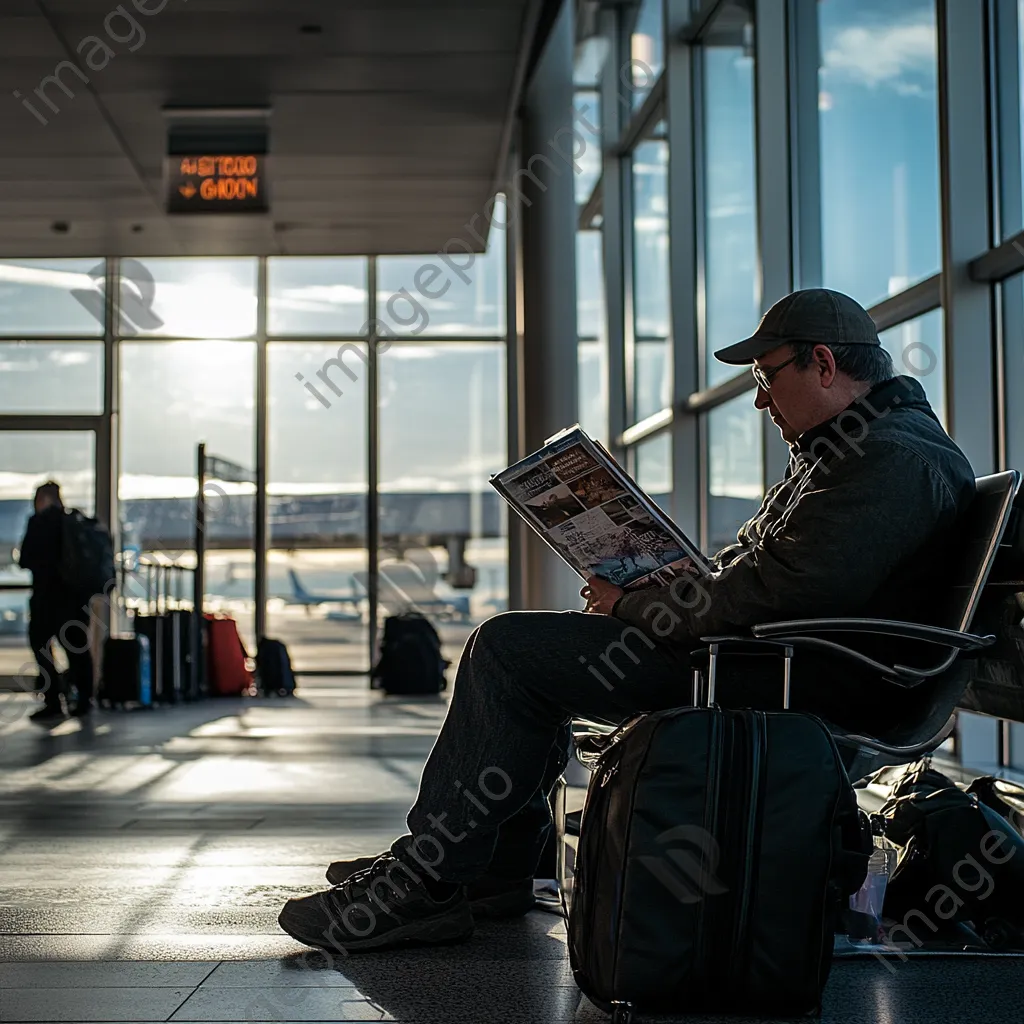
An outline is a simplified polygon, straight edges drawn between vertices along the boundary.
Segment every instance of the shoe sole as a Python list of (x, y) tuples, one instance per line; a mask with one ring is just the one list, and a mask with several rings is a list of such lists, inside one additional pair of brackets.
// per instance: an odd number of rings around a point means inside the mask
[(536, 907), (536, 901), (532, 893), (528, 897), (519, 892), (501, 894), (470, 900), (470, 907), (476, 920), (490, 920), (505, 919), (524, 916)]
[(468, 922), (464, 907), (426, 921), (409, 923), (380, 936), (341, 942), (328, 942), (322, 933), (314, 937), (305, 932), (301, 922), (288, 923), (286, 910), (279, 915), (278, 923), (284, 931), (299, 942), (330, 952), (340, 949), (350, 952), (389, 948), (401, 945), (450, 945), (468, 940), (473, 935), (473, 922), (470, 914)]

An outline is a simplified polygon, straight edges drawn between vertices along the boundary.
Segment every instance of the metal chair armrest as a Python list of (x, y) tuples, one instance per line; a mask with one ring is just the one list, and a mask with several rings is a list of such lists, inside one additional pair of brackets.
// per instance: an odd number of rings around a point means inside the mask
[(950, 649), (945, 657), (939, 662), (931, 667), (921, 668), (899, 664), (888, 665), (856, 650), (822, 637), (789, 635), (776, 638), (796, 648), (821, 651), (854, 663), (878, 673), (887, 681), (906, 688), (913, 687), (946, 671), (952, 664), (959, 652), (955, 649)]
[(766, 639), (786, 635), (831, 632), (842, 632), (895, 637), (932, 643), (963, 651), (971, 651), (991, 646), (996, 638), (991, 635), (981, 636), (924, 624), (882, 619), (856, 618), (825, 618), (796, 620), (758, 624), (751, 628), (755, 637)]
[(933, 751), (951, 735), (956, 725), (956, 717), (954, 713), (946, 722), (939, 732), (927, 740), (913, 745), (903, 746), (888, 744), (872, 736), (842, 731), (833, 726), (829, 727), (837, 743), (844, 746), (854, 746), (866, 748), (882, 754), (911, 761), (923, 756)]

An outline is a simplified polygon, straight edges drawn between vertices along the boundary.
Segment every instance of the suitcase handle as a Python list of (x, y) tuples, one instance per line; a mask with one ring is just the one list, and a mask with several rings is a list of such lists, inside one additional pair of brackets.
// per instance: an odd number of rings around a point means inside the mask
[[(789, 710), (791, 700), (792, 664), (794, 653), (793, 645), (775, 641), (733, 636), (705, 637), (708, 646), (706, 650), (708, 655), (708, 688), (706, 704), (701, 704), (701, 673), (699, 668), (694, 668), (693, 681), (693, 707), (715, 706), (718, 656), (729, 653), (747, 654), (756, 653), (779, 653), (783, 659), (783, 708)], [(704, 655), (706, 649), (702, 648), (692, 653), (695, 658)]]

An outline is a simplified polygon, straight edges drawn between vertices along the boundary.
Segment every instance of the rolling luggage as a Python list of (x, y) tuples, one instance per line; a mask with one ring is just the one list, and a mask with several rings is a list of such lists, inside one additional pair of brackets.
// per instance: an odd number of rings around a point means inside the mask
[(131, 637), (108, 637), (103, 648), (102, 674), (98, 695), (100, 703), (122, 705), (136, 702), (145, 707), (152, 706), (151, 659), (149, 639), (144, 634)]
[(240, 638), (235, 620), (227, 616), (204, 614), (206, 637), (206, 655), (209, 696), (238, 696), (250, 693), (253, 687), (253, 677), (246, 664), (247, 654)]
[(731, 1012), (784, 1015), (816, 1012), (831, 965), (834, 932), (841, 910), (865, 878), (871, 845), (833, 738), (819, 718), (789, 711), (726, 710), (712, 706), (679, 708), (641, 716), (614, 734), (593, 775), (583, 816), (568, 929), (570, 961), (578, 987), (617, 1022), (630, 1020), (633, 1013)]
[(424, 615), (414, 612), (407, 612), (385, 618), (379, 658), (371, 673), (371, 688), (382, 689), (386, 694), (403, 695), (437, 695), (446, 688), (445, 669), (449, 663), (442, 657), (440, 639), (433, 626)]
[(146, 637), (148, 641), (151, 661), (152, 697), (154, 703), (173, 703), (168, 694), (168, 688), (171, 684), (167, 669), (167, 649), (168, 643), (165, 616), (161, 614), (146, 614), (136, 613), (133, 620), (136, 635)]
[(256, 670), (259, 691), (264, 696), (292, 696), (297, 688), (287, 648), (281, 641), (263, 637), (258, 643), (256, 659)]

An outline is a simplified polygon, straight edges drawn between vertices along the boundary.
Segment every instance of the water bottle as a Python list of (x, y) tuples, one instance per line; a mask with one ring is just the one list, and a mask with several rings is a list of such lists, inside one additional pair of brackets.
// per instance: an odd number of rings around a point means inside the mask
[(850, 909), (864, 918), (865, 930), (872, 933), (870, 937), (863, 932), (859, 937), (868, 941), (882, 941), (881, 920), (886, 886), (897, 864), (897, 850), (885, 836), (885, 818), (880, 815), (872, 815), (870, 821), (874, 848), (868, 860), (867, 875), (861, 889), (850, 898)]

